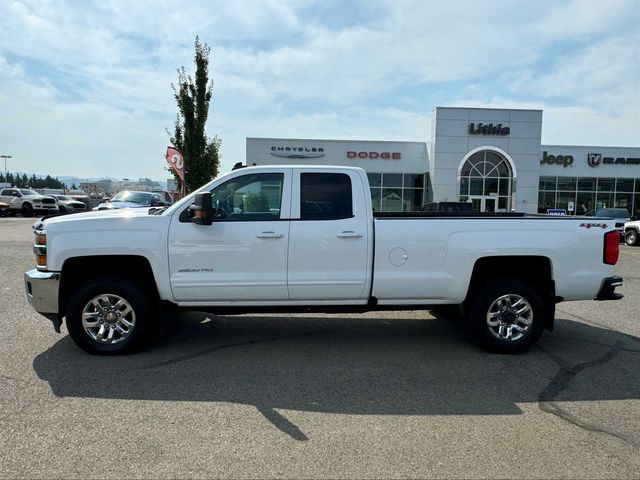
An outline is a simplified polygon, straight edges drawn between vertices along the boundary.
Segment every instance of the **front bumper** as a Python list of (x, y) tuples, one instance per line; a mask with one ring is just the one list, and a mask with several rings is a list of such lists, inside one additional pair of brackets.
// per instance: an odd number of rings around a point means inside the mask
[(56, 205), (39, 205), (33, 207), (35, 212), (41, 213), (54, 214), (59, 212), (59, 207)]
[(59, 298), (60, 273), (52, 272), (43, 272), (36, 269), (32, 269), (24, 274), (26, 298), (31, 306), (39, 313), (52, 321), (57, 332), (60, 331)]
[(600, 289), (597, 295), (594, 299), (599, 301), (610, 300), (618, 300), (622, 299), (625, 295), (615, 292), (615, 288), (623, 285), (623, 281), (622, 277), (616, 276), (612, 276), (604, 279)]

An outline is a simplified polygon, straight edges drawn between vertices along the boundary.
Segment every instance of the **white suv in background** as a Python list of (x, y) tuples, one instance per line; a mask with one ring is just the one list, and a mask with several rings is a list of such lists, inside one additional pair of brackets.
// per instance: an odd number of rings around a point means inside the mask
[(4, 188), (0, 190), (0, 201), (4, 202), (9, 204), (10, 214), (15, 215), (19, 210), (24, 217), (31, 217), (35, 213), (55, 214), (59, 212), (59, 210), (56, 199), (50, 196), (42, 195), (31, 189), (19, 188)]
[(639, 241), (640, 233), (640, 220), (635, 220), (624, 223), (624, 240), (627, 245), (632, 246), (640, 246), (640, 239)]

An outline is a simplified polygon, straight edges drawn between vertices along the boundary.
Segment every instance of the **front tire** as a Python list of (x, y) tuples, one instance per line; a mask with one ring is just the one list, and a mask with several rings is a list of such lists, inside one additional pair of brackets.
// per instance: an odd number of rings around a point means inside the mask
[(624, 240), (627, 246), (634, 246), (638, 245), (638, 232), (634, 230), (628, 230), (625, 234)]
[(34, 209), (33, 208), (29, 203), (25, 203), (22, 207), (21, 212), (23, 217), (32, 217), (34, 213)]
[(74, 342), (82, 349), (92, 354), (109, 355), (129, 353), (140, 347), (146, 339), (156, 313), (155, 302), (151, 299), (149, 294), (137, 284), (118, 277), (99, 277), (88, 282), (73, 294), (68, 305), (66, 318), (68, 331)]
[(479, 288), (471, 304), (469, 311), (469, 316), (476, 334), (484, 347), (493, 353), (517, 353), (525, 351), (539, 339), (544, 329), (544, 304), (537, 290), (528, 283), (520, 279), (508, 277), (491, 280)]

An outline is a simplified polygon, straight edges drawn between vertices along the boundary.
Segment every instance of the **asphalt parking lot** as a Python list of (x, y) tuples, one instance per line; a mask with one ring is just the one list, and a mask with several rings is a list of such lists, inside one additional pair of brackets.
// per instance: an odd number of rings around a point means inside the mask
[(624, 277), (623, 300), (616, 302), (577, 302), (558, 305), (556, 330), (545, 333), (537, 346), (522, 356), (488, 355), (477, 346), (463, 322), (432, 317), (428, 312), (386, 312), (364, 315), (276, 315), (215, 317), (199, 313), (184, 314), (171, 324), (167, 335), (139, 354), (112, 358), (90, 356), (77, 348), (65, 333), (55, 334), (48, 321), (36, 314), (24, 300), (22, 273), (33, 266), (31, 225), (35, 219), (0, 218), (0, 478), (173, 478), (177, 477), (292, 478), (561, 478), (639, 478), (640, 467), (640, 249), (622, 245), (617, 272)]

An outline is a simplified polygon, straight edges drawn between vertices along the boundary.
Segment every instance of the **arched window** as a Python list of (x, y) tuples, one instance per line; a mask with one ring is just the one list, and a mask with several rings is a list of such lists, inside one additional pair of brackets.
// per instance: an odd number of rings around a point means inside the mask
[(508, 211), (510, 207), (510, 199), (513, 173), (507, 160), (497, 153), (490, 150), (483, 150), (473, 154), (466, 160), (461, 169), (460, 176), (460, 201), (471, 201), (474, 205), (474, 209), (482, 211)]

